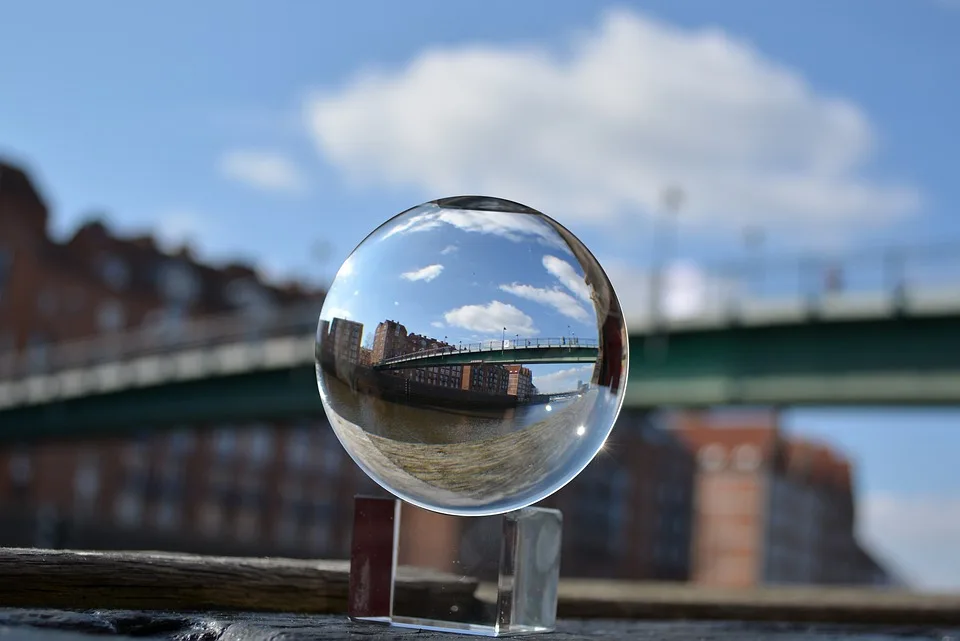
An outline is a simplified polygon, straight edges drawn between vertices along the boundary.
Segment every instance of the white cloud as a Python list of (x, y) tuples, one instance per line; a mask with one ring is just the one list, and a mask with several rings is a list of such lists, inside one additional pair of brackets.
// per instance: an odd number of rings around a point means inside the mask
[(504, 327), (510, 333), (528, 337), (535, 336), (539, 330), (533, 325), (533, 319), (514, 306), (498, 301), (493, 301), (485, 305), (467, 305), (449, 311), (444, 314), (444, 318), (447, 324), (484, 334), (497, 335), (501, 334)]
[(430, 323), (432, 327), (439, 328), (444, 328), (445, 326), (446, 325), (442, 322), (438, 321), (434, 321)]
[(514, 283), (507, 285), (500, 285), (500, 290), (522, 298), (553, 307), (558, 312), (570, 318), (587, 324), (593, 320), (588, 312), (579, 303), (574, 297), (558, 288), (551, 289), (539, 288), (525, 284)]
[(411, 281), (421, 281), (430, 282), (439, 276), (445, 267), (441, 264), (433, 264), (428, 266), (401, 274), (401, 278)]
[(328, 310), (323, 310), (323, 314), (322, 316), (324, 320), (331, 320), (335, 318), (341, 318), (349, 320), (353, 318), (352, 312), (345, 308), (339, 307), (333, 307)]
[(859, 530), (863, 539), (871, 549), (894, 564), (911, 586), (922, 590), (955, 592), (960, 590), (960, 552), (956, 549), (960, 537), (960, 496), (919, 496), (886, 494), (866, 495), (859, 506)]
[(235, 150), (223, 154), (219, 162), (219, 170), (223, 176), (263, 191), (294, 193), (302, 191), (306, 185), (306, 178), (294, 162), (280, 153), (271, 151), (249, 150)]
[(579, 380), (589, 380), (594, 366), (592, 365), (581, 366), (560, 370), (547, 374), (534, 377), (533, 382), (541, 393), (557, 393), (574, 390)]
[(815, 233), (889, 221), (917, 212), (921, 199), (914, 186), (870, 178), (868, 170), (878, 139), (867, 116), (855, 103), (817, 91), (796, 71), (772, 61), (743, 40), (716, 28), (683, 29), (624, 10), (608, 11), (597, 28), (572, 40), (561, 53), (531, 46), (463, 46), (428, 49), (398, 71), (361, 73), (344, 87), (312, 96), (305, 105), (309, 129), (323, 155), (350, 177), (373, 184), (415, 186), (433, 194), (482, 193), (518, 201), (567, 220), (614, 224), (659, 210), (663, 188), (676, 183), (687, 194), (681, 217), (695, 225), (740, 229), (748, 223), (788, 227)]
[[(508, 212), (442, 209), (438, 208), (414, 215), (386, 231), (384, 239), (399, 234), (417, 233), (439, 228), (446, 224), (464, 232), (497, 236), (515, 242), (533, 240), (555, 248), (570, 251), (556, 231), (541, 219), (531, 215)], [(452, 246), (447, 246), (445, 252)]]
[(589, 304), (593, 304), (590, 288), (583, 277), (578, 274), (572, 265), (567, 262), (553, 256), (547, 255), (543, 257), (542, 262), (547, 271), (554, 276), (566, 287), (578, 297)]
[(455, 245), (449, 245), (440, 251), (441, 255), (448, 255), (456, 252), (460, 249)]

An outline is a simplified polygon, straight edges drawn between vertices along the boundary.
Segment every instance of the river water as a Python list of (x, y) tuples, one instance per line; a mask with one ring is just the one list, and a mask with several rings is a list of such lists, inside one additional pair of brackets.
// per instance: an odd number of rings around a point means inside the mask
[(500, 409), (459, 411), (451, 409), (413, 406), (354, 392), (334, 376), (326, 375), (325, 382), (328, 404), (345, 419), (362, 427), (370, 433), (397, 441), (432, 444), (472, 442), (516, 432), (549, 418), (577, 401), (577, 397), (563, 399), (547, 404), (520, 405), (514, 408)]

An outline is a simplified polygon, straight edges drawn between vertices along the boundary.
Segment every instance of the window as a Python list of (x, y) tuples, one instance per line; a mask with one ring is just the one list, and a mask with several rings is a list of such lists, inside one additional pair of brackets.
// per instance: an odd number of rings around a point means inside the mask
[(28, 486), (32, 479), (32, 464), (29, 455), (21, 452), (13, 455), (9, 461), (9, 468), (10, 478), (14, 486), (23, 487)]
[(13, 256), (13, 251), (0, 246), (0, 303), (3, 302), (7, 284), (9, 280), (10, 274), (12, 272)]
[(242, 509), (238, 515), (237, 520), (237, 534), (238, 538), (244, 541), (251, 541), (257, 538), (259, 534), (259, 516), (256, 510), (250, 509)]
[(252, 461), (257, 464), (263, 464), (268, 461), (273, 451), (273, 444), (272, 435), (267, 428), (259, 427), (252, 430), (249, 435), (249, 454)]
[(236, 434), (234, 428), (221, 428), (216, 431), (214, 436), (216, 453), (219, 458), (224, 459), (232, 457), (235, 453), (236, 449)]
[(159, 276), (159, 284), (164, 297), (169, 301), (184, 304), (192, 302), (199, 293), (200, 285), (199, 280), (193, 269), (187, 265), (172, 261), (161, 268)]
[(737, 447), (734, 455), (737, 469), (741, 471), (752, 471), (758, 468), (760, 464), (760, 453), (757, 447), (753, 445), (745, 444)]
[(171, 434), (169, 445), (170, 453), (176, 455), (183, 455), (189, 453), (194, 448), (194, 436), (193, 432), (186, 428), (181, 428)]
[(127, 491), (118, 498), (116, 506), (116, 517), (118, 522), (122, 525), (128, 527), (136, 527), (140, 525), (142, 519), (143, 505), (142, 498), (138, 495)]
[(160, 529), (169, 530), (175, 528), (179, 522), (179, 502), (170, 498), (166, 498), (158, 505), (155, 517), (156, 524)]
[(203, 508), (200, 515), (200, 527), (203, 532), (209, 536), (214, 536), (220, 533), (223, 521), (223, 509), (217, 503), (208, 502)]
[(46, 365), (47, 359), (47, 353), (48, 343), (46, 335), (40, 332), (32, 332), (28, 339), (28, 350), (30, 366), (35, 370), (41, 369)]
[(125, 261), (115, 256), (108, 256), (100, 263), (100, 276), (109, 287), (118, 291), (126, 289), (130, 280), (130, 271)]
[(311, 434), (309, 428), (298, 428), (289, 436), (286, 446), (288, 464), (297, 469), (304, 467), (307, 465), (311, 451)]
[(50, 288), (45, 288), (39, 295), (37, 299), (37, 306), (42, 315), (49, 317), (56, 314), (58, 307), (58, 297), (57, 292)]
[(329, 547), (330, 539), (330, 531), (329, 524), (325, 521), (316, 521), (307, 529), (306, 542), (309, 549), (315, 552), (325, 551)]
[(102, 332), (109, 332), (122, 329), (126, 323), (124, 306), (118, 301), (114, 300), (109, 300), (100, 305), (97, 312), (97, 321), (98, 329)]
[(77, 499), (82, 502), (91, 502), (95, 499), (98, 492), (100, 483), (98, 463), (96, 457), (85, 457), (78, 466), (75, 473), (74, 483), (74, 487)]
[(285, 511), (281, 516), (277, 526), (277, 531), (276, 535), (279, 543), (287, 545), (293, 543), (298, 535), (299, 527), (299, 520), (295, 511)]
[(709, 471), (718, 471), (724, 466), (725, 460), (725, 452), (723, 446), (716, 444), (711, 444), (702, 448), (699, 453), (699, 460), (701, 467)]

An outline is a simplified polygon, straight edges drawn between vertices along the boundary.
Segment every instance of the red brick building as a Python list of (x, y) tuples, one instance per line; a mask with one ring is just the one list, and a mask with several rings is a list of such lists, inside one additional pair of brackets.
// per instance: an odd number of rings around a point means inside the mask
[(506, 365), (508, 373), (508, 385), (507, 394), (523, 399), (528, 398), (533, 392), (532, 371), (528, 368), (518, 364)]
[(828, 446), (788, 437), (779, 428), (774, 417), (744, 418), (721, 424), (693, 413), (679, 417), (675, 430), (697, 459), (693, 523), (692, 580), (707, 585), (733, 587), (791, 583), (816, 584), (854, 584), (882, 582), (882, 570), (859, 545), (854, 534), (854, 507), (851, 464)]

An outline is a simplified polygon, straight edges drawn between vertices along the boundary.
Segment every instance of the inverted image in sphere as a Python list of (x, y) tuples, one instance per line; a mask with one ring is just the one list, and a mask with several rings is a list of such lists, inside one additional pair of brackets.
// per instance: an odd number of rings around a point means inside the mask
[(350, 457), (376, 482), (406, 502), (441, 513), (474, 516), (504, 513), (536, 503), (568, 483), (596, 456), (610, 433), (620, 409), (627, 378), (627, 335), (619, 303), (604, 270), (581, 242), (552, 218), (522, 205), (497, 198), (468, 196), (431, 201), (391, 218), (365, 238), (341, 266), (326, 296), (317, 330), (316, 367), (320, 395), (330, 423)]

